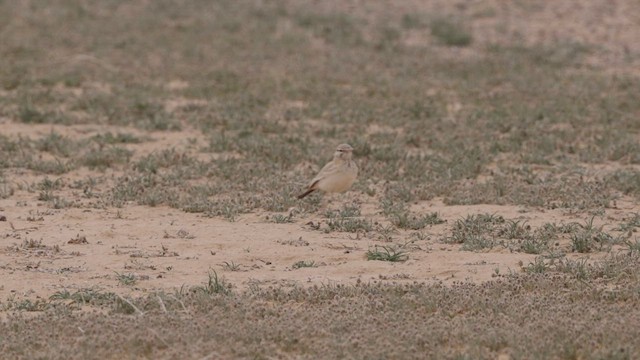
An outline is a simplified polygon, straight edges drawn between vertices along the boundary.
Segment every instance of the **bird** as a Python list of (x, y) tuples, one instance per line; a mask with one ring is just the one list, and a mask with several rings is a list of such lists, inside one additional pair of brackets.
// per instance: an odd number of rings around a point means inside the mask
[(314, 178), (309, 183), (305, 192), (297, 196), (298, 199), (301, 199), (313, 192), (317, 190), (334, 193), (343, 192), (349, 189), (356, 180), (358, 173), (358, 168), (356, 164), (352, 159), (353, 147), (348, 144), (339, 144), (335, 150), (332, 161), (326, 164)]

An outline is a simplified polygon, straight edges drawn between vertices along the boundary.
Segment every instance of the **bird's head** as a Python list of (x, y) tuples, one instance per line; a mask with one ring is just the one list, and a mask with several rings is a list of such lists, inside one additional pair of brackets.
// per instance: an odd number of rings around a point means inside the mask
[(348, 144), (340, 144), (336, 149), (335, 153), (334, 154), (334, 159), (348, 160), (352, 158), (353, 148)]

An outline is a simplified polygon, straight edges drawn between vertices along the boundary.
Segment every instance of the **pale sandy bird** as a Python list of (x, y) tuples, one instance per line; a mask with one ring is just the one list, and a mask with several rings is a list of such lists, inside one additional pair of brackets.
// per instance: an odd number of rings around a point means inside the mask
[(342, 144), (337, 147), (333, 156), (333, 160), (326, 164), (309, 184), (306, 191), (297, 198), (301, 199), (316, 190), (321, 190), (325, 192), (343, 192), (349, 189), (356, 180), (358, 173), (358, 168), (356, 164), (352, 159), (353, 148), (347, 144)]

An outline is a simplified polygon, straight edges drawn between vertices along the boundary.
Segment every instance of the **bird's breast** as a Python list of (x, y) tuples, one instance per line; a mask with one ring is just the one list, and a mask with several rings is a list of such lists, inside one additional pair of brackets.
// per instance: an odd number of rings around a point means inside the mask
[(357, 176), (357, 170), (355, 171), (346, 171), (334, 174), (323, 179), (318, 182), (318, 189), (328, 192), (343, 192), (349, 189), (355, 181)]

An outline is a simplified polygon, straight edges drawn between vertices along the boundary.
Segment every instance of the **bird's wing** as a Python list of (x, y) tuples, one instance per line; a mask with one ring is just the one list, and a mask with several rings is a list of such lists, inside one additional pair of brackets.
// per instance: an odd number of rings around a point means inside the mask
[(334, 173), (338, 167), (335, 162), (331, 161), (332, 162), (327, 163), (314, 178), (310, 182), (308, 187), (311, 188), (317, 184), (317, 183), (328, 175)]

